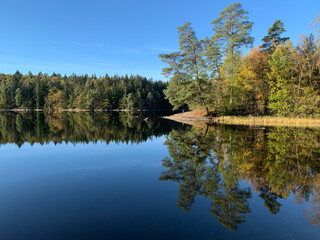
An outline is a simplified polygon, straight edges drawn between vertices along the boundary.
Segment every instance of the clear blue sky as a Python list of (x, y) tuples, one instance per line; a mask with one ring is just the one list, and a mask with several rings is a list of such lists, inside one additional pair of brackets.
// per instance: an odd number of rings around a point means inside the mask
[[(190, 21), (199, 38), (212, 35), (212, 26), (209, 22), (218, 17), (220, 11), (234, 1), (224, 0), (124, 0), (92, 0), (88, 1), (78, 0), (11, 0), (9, 1), (2, 1), (0, 19), (1, 32), (0, 43), (0, 72), (7, 73), (14, 73), (17, 69), (24, 73), (31, 72), (36, 74), (40, 71), (50, 73), (54, 72), (68, 75), (73, 73), (82, 74), (86, 73), (91, 74), (95, 73), (99, 76), (106, 74), (138, 74), (156, 79), (165, 79), (161, 74), (161, 70), (164, 65), (158, 57), (158, 54), (172, 51), (178, 48), (177, 27), (182, 25), (185, 21)], [(260, 44), (260, 39), (267, 33), (267, 29), (278, 19), (283, 21), (289, 37), (296, 43), (301, 34), (308, 34), (312, 32), (309, 24), (316, 14), (320, 14), (320, 0), (270, 0), (266, 1), (252, 0), (241, 0), (243, 8), (249, 11), (250, 20), (254, 22), (252, 34), (255, 38), (255, 45)]]

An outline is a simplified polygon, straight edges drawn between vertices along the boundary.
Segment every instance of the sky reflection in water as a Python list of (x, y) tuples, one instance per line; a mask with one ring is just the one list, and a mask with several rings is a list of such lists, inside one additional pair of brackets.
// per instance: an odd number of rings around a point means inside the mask
[(0, 239), (273, 239), (317, 239), (320, 233), (319, 224), (320, 215), (319, 130), (278, 128), (250, 129), (245, 127), (217, 126), (206, 128), (196, 128), (163, 121), (151, 116), (149, 122), (142, 121), (145, 116), (135, 116), (131, 114), (107, 114), (71, 113), (46, 117), (42, 114), (10, 114), (0, 114), (1, 145), (0, 150)]

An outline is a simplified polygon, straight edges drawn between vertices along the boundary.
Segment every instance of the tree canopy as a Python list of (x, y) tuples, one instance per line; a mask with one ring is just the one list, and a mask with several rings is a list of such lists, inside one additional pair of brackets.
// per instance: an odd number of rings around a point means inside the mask
[[(164, 75), (170, 79), (168, 87), (165, 91), (165, 96), (176, 109), (185, 105), (191, 109), (206, 109), (208, 114), (219, 115), (272, 115), (292, 117), (301, 117), (305, 116), (318, 117), (320, 113), (320, 43), (312, 34), (303, 36), (296, 46), (286, 37), (281, 35), (286, 32), (282, 20), (276, 20), (268, 30), (268, 35), (262, 39), (262, 46), (252, 47), (248, 54), (243, 54), (243, 49), (252, 46), (254, 38), (250, 35), (253, 24), (249, 19), (247, 11), (243, 9), (241, 3), (232, 3), (220, 13), (219, 17), (211, 22), (213, 26), (213, 35), (199, 40), (189, 22), (178, 28), (180, 48), (178, 52), (167, 54), (161, 54), (162, 61), (170, 65), (162, 70)], [(317, 30), (320, 26), (318, 15), (313, 25)]]
[(155, 81), (139, 76), (108, 76), (97, 78), (96, 76), (80, 75), (62, 76), (59, 74), (54, 73), (50, 76), (42, 73), (35, 75), (31, 74), (23, 75), (18, 71), (14, 74), (0, 74), (0, 108), (5, 109), (13, 109), (17, 108), (24, 109), (41, 109), (50, 110), (73, 109), (103, 110), (114, 109), (144, 109), (148, 110), (153, 109), (161, 109), (170, 110), (171, 107), (168, 101), (164, 99), (164, 95), (163, 91), (167, 88), (167, 83), (160, 81)]

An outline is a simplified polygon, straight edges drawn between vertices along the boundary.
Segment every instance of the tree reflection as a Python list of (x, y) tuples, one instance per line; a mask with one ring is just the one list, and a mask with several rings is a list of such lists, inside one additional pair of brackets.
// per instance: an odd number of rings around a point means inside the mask
[(170, 132), (173, 128), (182, 128), (182, 126), (169, 121), (160, 119), (155, 115), (148, 115), (148, 122), (144, 121), (145, 115), (141, 114), (135, 114), (131, 112), (110, 113), (102, 112), (91, 113), (87, 112), (72, 113), (68, 112), (58, 113), (44, 113), (40, 112), (22, 113), (2, 112), (0, 115), (0, 144), (15, 143), (20, 147), (23, 143), (27, 142), (31, 144), (38, 143), (42, 144), (50, 142), (59, 143), (66, 142), (77, 143), (79, 142), (84, 143), (102, 141), (108, 143), (112, 141), (116, 142), (133, 143), (138, 143), (143, 142), (153, 137), (161, 136)]
[[(201, 195), (211, 200), (212, 209), (210, 211), (225, 227), (231, 230), (236, 230), (239, 225), (245, 222), (246, 214), (250, 212), (248, 200), (251, 196), (251, 189), (258, 194), (271, 214), (276, 214), (280, 211), (282, 204), (280, 199), (286, 199), (291, 193), (299, 204), (310, 200), (311, 207), (305, 214), (311, 224), (320, 224), (320, 188), (318, 183), (320, 162), (320, 131), (316, 129), (277, 128), (257, 129), (252, 129), (242, 126), (212, 126), (203, 128), (192, 127), (192, 129), (174, 130), (168, 135), (166, 143), (170, 156), (163, 159), (163, 166), (168, 169), (162, 173), (160, 180), (171, 180), (179, 183), (179, 195), (177, 205), (185, 210), (189, 211), (197, 195)], [(250, 182), (251, 188), (244, 187)]]
[[(231, 230), (237, 229), (238, 224), (243, 223), (245, 218), (245, 214), (250, 212), (247, 199), (251, 197), (250, 189), (245, 188), (241, 189), (236, 181), (225, 181), (220, 171), (221, 160), (218, 156), (223, 156), (223, 154), (214, 154), (212, 146), (224, 149), (221, 144), (217, 144), (219, 140), (214, 135), (209, 133), (208, 127), (204, 129), (199, 129), (193, 128), (188, 131), (179, 131), (173, 130), (170, 134), (166, 142), (170, 154), (170, 158), (168, 157), (163, 160), (163, 164), (168, 170), (162, 173), (160, 180), (170, 180), (179, 182), (179, 198), (177, 205), (188, 212), (194, 201), (195, 196), (200, 195), (208, 197), (212, 200), (212, 210), (209, 212), (217, 217), (218, 221)], [(225, 166), (225, 174), (230, 170)]]

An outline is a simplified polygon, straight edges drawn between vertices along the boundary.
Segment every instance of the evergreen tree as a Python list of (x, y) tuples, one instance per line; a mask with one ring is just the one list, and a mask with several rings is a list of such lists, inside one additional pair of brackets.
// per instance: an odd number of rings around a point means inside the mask
[(15, 92), (15, 102), (17, 107), (21, 107), (21, 103), (22, 99), (21, 92), (20, 88), (17, 88)]
[(276, 20), (272, 26), (268, 30), (268, 35), (263, 38), (262, 40), (263, 44), (262, 47), (265, 51), (269, 53), (273, 53), (275, 51), (276, 47), (283, 43), (285, 43), (288, 39), (289, 41), (289, 37), (281, 37), (281, 36), (286, 30), (284, 29), (284, 25), (280, 20)]
[(0, 85), (0, 105), (2, 108), (6, 108), (7, 106), (6, 90), (6, 86), (4, 81), (2, 81)]
[[(251, 28), (252, 30), (253, 23), (249, 21), (247, 10), (242, 9), (242, 5), (239, 3), (233, 3), (226, 8), (221, 12), (219, 17), (211, 22), (214, 26), (213, 28), (214, 34), (211, 40), (213, 46), (215, 46), (214, 51), (210, 54), (216, 54), (221, 51), (221, 52), (225, 57), (224, 62), (220, 69), (220, 75), (222, 78), (220, 82), (220, 89), (219, 95), (222, 95), (222, 104), (226, 107), (224, 111), (226, 113), (233, 113), (237, 110), (239, 101), (237, 92), (238, 90), (237, 75), (239, 66), (241, 63), (241, 53), (239, 50), (243, 47), (252, 45), (254, 38), (250, 36)], [(223, 91), (224, 87), (228, 91)], [(221, 50), (218, 50), (218, 45)], [(222, 85), (226, 84), (226, 86)]]
[(213, 28), (214, 34), (213, 39), (218, 42), (222, 49), (222, 51), (226, 56), (230, 52), (232, 53), (238, 50), (244, 46), (249, 46), (253, 44), (254, 38), (250, 36), (250, 33), (254, 22), (250, 22), (248, 16), (247, 17), (248, 12), (246, 10), (242, 9), (242, 5), (239, 3), (233, 3), (227, 7), (221, 12), (219, 17), (211, 22), (214, 26)]
[(186, 104), (192, 109), (199, 108), (203, 108), (209, 111), (206, 103), (209, 95), (210, 95), (211, 86), (208, 80), (208, 76), (204, 59), (203, 54), (204, 49), (203, 48), (204, 42), (198, 40), (193, 29), (189, 21), (182, 26), (178, 28), (180, 52), (171, 54), (164, 54), (160, 55), (164, 62), (168, 62), (171, 67), (164, 69), (164, 73), (168, 75), (172, 75), (172, 83), (168, 87), (167, 93), (170, 102), (170, 96), (174, 91), (180, 98), (171, 102), (176, 108)]
[(130, 93), (127, 95), (125, 108), (131, 110), (134, 108), (135, 102), (134, 94), (132, 93)]
[(186, 86), (188, 83), (188, 77), (182, 70), (182, 65), (181, 60), (182, 56), (179, 52), (175, 52), (170, 54), (160, 54), (159, 56), (163, 62), (168, 63), (169, 67), (163, 69), (163, 74), (167, 77), (171, 76), (168, 87), (164, 91), (167, 100), (168, 99), (174, 110), (176, 110), (184, 105), (188, 103), (189, 99), (187, 92)]

